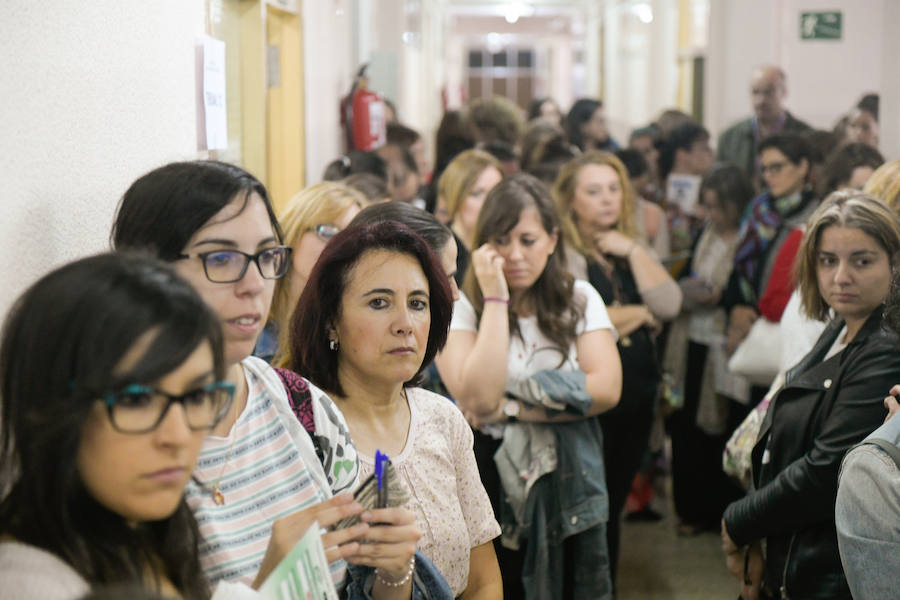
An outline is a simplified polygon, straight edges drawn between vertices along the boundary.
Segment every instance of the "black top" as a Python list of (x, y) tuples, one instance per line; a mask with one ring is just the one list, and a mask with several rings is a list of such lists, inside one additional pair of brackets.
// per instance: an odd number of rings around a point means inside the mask
[[(631, 415), (641, 412), (652, 411), (661, 377), (653, 335), (645, 325), (629, 334), (619, 337), (617, 344), (622, 364), (622, 392), (620, 401), (616, 407), (604, 413), (604, 417)], [(643, 300), (638, 290), (635, 280), (627, 262), (613, 257), (610, 261), (613, 270), (609, 273), (597, 262), (589, 259), (588, 268), (588, 280), (600, 294), (607, 306), (643, 304)]]
[(772, 401), (762, 425), (758, 440), (751, 453), (755, 490), (726, 509), (724, 517), (728, 532), (737, 545), (742, 545), (765, 538), (767, 542), (765, 584), (776, 593), (783, 585), (789, 598), (851, 598), (839, 555), (834, 514), (840, 464), (846, 452), (881, 424), (885, 415), (883, 400), (900, 373), (900, 341), (895, 334), (882, 328), (881, 309), (873, 313), (847, 347), (829, 359), (824, 359), (845, 324), (840, 317), (830, 323), (809, 353), (787, 373), (787, 382)]

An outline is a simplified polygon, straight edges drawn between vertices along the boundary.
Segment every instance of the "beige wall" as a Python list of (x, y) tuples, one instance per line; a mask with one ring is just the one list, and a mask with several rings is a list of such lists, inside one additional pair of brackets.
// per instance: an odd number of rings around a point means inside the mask
[(34, 280), (51, 268), (74, 258), (106, 249), (110, 225), (116, 202), (130, 182), (144, 172), (167, 161), (197, 157), (195, 90), (195, 40), (203, 30), (203, 6), (201, 0), (155, 0), (151, 2), (122, 2), (118, 0), (92, 0), (88, 2), (35, 2), (31, 0), (7, 0), (3, 5), (0, 46), (3, 63), (0, 115), (4, 135), (0, 136), (0, 177), (4, 181), (0, 230), (0, 316), (6, 313), (13, 300)]

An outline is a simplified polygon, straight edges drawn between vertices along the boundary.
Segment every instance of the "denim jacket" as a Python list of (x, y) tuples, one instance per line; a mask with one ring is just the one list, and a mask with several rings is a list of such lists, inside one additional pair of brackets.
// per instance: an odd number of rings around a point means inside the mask
[[(578, 588), (573, 594), (576, 599), (594, 599), (608, 597), (611, 593), (606, 534), (608, 503), (602, 447), (602, 432), (595, 417), (567, 423), (541, 424), (515, 424), (507, 427), (503, 442), (495, 457), (506, 497), (501, 510), (502, 541), (506, 547), (517, 548), (522, 539), (528, 539), (522, 577), (528, 598), (553, 599), (562, 598), (561, 583), (563, 579), (562, 542), (575, 535), (576, 550), (572, 553)], [(548, 407), (547, 398), (534, 397), (543, 395), (566, 405), (566, 412), (584, 415), (590, 405), (590, 398), (585, 391), (585, 373), (578, 371), (543, 371), (532, 378), (539, 386), (523, 396), (523, 401)], [(522, 510), (514, 511), (507, 498), (522, 494), (521, 489), (508, 491), (511, 482), (522, 482), (521, 474), (533, 467), (527, 441), (515, 439), (529, 432), (551, 433), (550, 439), (555, 445), (556, 468), (539, 476), (529, 485)], [(533, 452), (547, 451), (545, 445), (534, 444)], [(511, 450), (511, 440), (520, 451)]]

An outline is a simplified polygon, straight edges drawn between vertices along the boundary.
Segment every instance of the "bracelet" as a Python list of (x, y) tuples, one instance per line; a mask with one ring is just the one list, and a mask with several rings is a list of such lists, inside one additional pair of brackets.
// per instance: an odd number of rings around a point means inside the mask
[(415, 568), (415, 554), (410, 559), (407, 572), (402, 579), (392, 582), (384, 579), (377, 568), (375, 572), (376, 578), (380, 583), (389, 587), (397, 588), (402, 586), (408, 582), (412, 576)]
[(506, 299), (498, 297), (484, 297), (482, 301), (486, 303), (489, 302), (493, 302), (500, 303), (504, 304), (508, 306), (510, 302), (509, 299)]

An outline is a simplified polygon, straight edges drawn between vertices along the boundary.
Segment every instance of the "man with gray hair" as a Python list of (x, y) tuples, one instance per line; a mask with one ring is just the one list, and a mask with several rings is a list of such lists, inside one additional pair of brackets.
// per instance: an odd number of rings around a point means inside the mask
[(761, 65), (753, 70), (751, 77), (751, 97), (754, 113), (752, 117), (735, 123), (720, 135), (717, 147), (717, 160), (734, 164), (741, 168), (758, 186), (760, 182), (756, 149), (760, 141), (771, 135), (778, 133), (803, 133), (812, 129), (809, 125), (793, 117), (784, 106), (784, 100), (787, 94), (785, 72), (775, 65)]

